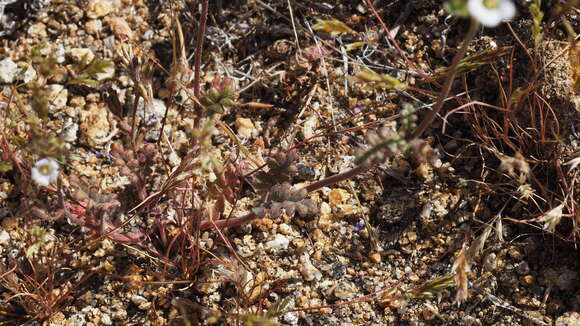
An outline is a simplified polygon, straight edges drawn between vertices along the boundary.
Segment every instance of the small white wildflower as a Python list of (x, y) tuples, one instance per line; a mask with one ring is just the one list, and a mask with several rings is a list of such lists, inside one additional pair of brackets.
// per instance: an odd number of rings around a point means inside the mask
[(469, 0), (467, 6), (469, 12), (471, 16), (479, 21), (485, 26), (490, 27), (494, 27), (498, 25), (503, 21), (513, 18), (516, 12), (515, 6), (511, 0)]
[(34, 181), (39, 184), (43, 186), (47, 186), (51, 183), (55, 182), (59, 175), (59, 167), (58, 163), (54, 160), (50, 158), (45, 158), (38, 161), (34, 165), (31, 170), (31, 176)]

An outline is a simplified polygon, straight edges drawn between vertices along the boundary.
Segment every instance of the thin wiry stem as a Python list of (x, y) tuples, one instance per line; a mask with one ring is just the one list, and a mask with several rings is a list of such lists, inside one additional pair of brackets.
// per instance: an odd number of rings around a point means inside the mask
[[(195, 98), (200, 99), (200, 78), (201, 62), (203, 51), (203, 42), (205, 33), (205, 29), (207, 21), (208, 11), (208, 0), (203, 0), (202, 2), (201, 15), (199, 24), (198, 29), (195, 54), (194, 73), (194, 86), (193, 84)], [(202, 108), (197, 102), (195, 106), (197, 112), (197, 116), (194, 123), (195, 123), (194, 128), (199, 125), (202, 112)]]
[(445, 82), (438, 98), (435, 106), (429, 114), (422, 120), (420, 125), (416, 128), (414, 132), (407, 137), (408, 141), (415, 139), (422, 135), (423, 133), (433, 121), (436, 116), (441, 109), (449, 93), (456, 76), (460, 61), (465, 57), (470, 41), (474, 38), (480, 24), (476, 20), (472, 19), (469, 30), (459, 50), (454, 57)]

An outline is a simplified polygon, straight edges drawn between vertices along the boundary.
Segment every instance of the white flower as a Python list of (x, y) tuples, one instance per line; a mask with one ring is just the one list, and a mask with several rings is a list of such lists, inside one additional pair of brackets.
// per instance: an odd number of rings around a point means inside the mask
[(490, 27), (494, 27), (500, 24), (504, 20), (508, 20), (514, 17), (516, 10), (515, 6), (511, 0), (468, 0), (467, 8), (471, 16), (479, 21), (485, 26)]
[(38, 161), (34, 165), (31, 170), (31, 176), (34, 181), (39, 184), (43, 186), (47, 186), (57, 180), (59, 173), (59, 167), (58, 163), (54, 160), (50, 158), (45, 158)]

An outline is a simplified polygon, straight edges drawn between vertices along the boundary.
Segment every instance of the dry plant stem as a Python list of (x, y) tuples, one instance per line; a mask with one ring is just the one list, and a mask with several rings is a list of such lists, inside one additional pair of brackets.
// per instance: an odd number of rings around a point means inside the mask
[[(372, 168), (374, 165), (360, 165), (343, 173), (337, 174), (319, 181), (311, 184), (303, 188), (310, 192), (317, 190), (323, 187), (329, 186), (351, 178)], [(257, 218), (253, 211), (243, 216), (235, 218), (218, 220), (216, 221), (205, 221), (200, 224), (200, 231), (208, 229), (212, 227), (220, 228), (227, 227), (233, 227), (245, 224)]]
[[(201, 63), (203, 48), (203, 43), (208, 13), (208, 0), (203, 0), (202, 3), (201, 15), (199, 24), (197, 37), (196, 44), (194, 70), (194, 94), (197, 99), (200, 98), (200, 77)], [(200, 122), (201, 117), (202, 113), (202, 108), (197, 102), (195, 106), (197, 112), (197, 116), (194, 123), (195, 123), (194, 128), (197, 128)]]
[(460, 48), (454, 57), (444, 85), (438, 98), (435, 106), (429, 114), (422, 120), (420, 125), (416, 128), (414, 132), (407, 137), (408, 142), (422, 135), (423, 133), (433, 121), (438, 113), (441, 109), (455, 79), (460, 61), (465, 57), (470, 41), (473, 39), (479, 27), (479, 23), (472, 18), (468, 32)]

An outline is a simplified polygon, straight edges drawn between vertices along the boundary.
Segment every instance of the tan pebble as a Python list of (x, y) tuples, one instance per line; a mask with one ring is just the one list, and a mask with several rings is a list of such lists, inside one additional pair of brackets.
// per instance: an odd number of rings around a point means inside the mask
[(330, 191), (329, 196), (329, 203), (332, 207), (333, 206), (339, 205), (345, 202), (350, 196), (346, 190), (339, 188), (335, 188)]
[(274, 223), (272, 219), (268, 218), (261, 218), (263, 219), (258, 219), (254, 221), (254, 225), (261, 231), (263, 232), (267, 232), (272, 229)]
[(412, 243), (416, 242), (417, 238), (417, 233), (412, 231), (407, 233), (407, 239)]
[(341, 282), (335, 287), (333, 292), (334, 296), (340, 299), (345, 300), (351, 299), (356, 293), (356, 288), (349, 282)]
[(311, 233), (312, 237), (314, 241), (319, 241), (323, 239), (324, 239), (325, 236), (322, 230), (318, 228), (315, 228)]
[(331, 225), (333, 221), (332, 217), (328, 215), (324, 215), (320, 217), (318, 221), (318, 227), (324, 232), (329, 232), (331, 228)]
[(325, 202), (322, 202), (320, 209), (320, 212), (322, 216), (329, 215), (331, 214), (331, 208), (329, 204)]
[(433, 171), (431, 166), (427, 163), (422, 163), (417, 167), (416, 172), (417, 176), (424, 182), (429, 182), (433, 180)]
[(345, 204), (343, 205), (339, 205), (340, 214), (343, 216), (347, 216), (352, 215), (358, 212), (358, 206), (356, 205)]
[(369, 259), (374, 263), (380, 263), (382, 261), (382, 257), (381, 257), (380, 253), (376, 252), (369, 254)]
[(123, 40), (129, 40), (133, 39), (133, 32), (126, 21), (120, 17), (107, 17), (105, 20), (110, 27), (112, 31), (118, 39)]
[(36, 39), (43, 39), (47, 37), (47, 32), (46, 25), (42, 23), (38, 23), (31, 25), (28, 30), (28, 34)]
[(87, 48), (71, 48), (69, 52), (70, 57), (76, 62), (79, 63), (83, 62), (84, 59), (87, 63), (92, 61), (95, 57), (95, 56), (91, 49)]
[(2, 228), (7, 231), (9, 231), (17, 228), (18, 226), (18, 221), (16, 217), (14, 216), (6, 216), (2, 221)]
[(312, 254), (312, 258), (315, 260), (319, 260), (322, 259), (323, 254), (322, 250), (318, 250), (316, 251)]
[(98, 20), (91, 20), (86, 23), (85, 24), (85, 30), (90, 34), (96, 34), (101, 32), (102, 28), (102, 21), (97, 19)]
[(531, 285), (534, 283), (535, 279), (533, 275), (527, 275), (523, 276), (522, 280), (524, 284)]
[(107, 0), (94, 0), (89, 3), (89, 4), (87, 8), (87, 17), (93, 19), (106, 16), (107, 15), (113, 10), (113, 5), (111, 1)]
[(251, 119), (246, 118), (238, 117), (235, 122), (235, 125), (237, 129), (237, 135), (241, 138), (249, 139), (257, 135), (257, 131)]
[(299, 306), (308, 306), (309, 304), (309, 298), (303, 295), (301, 296), (299, 296), (296, 300), (296, 304)]

